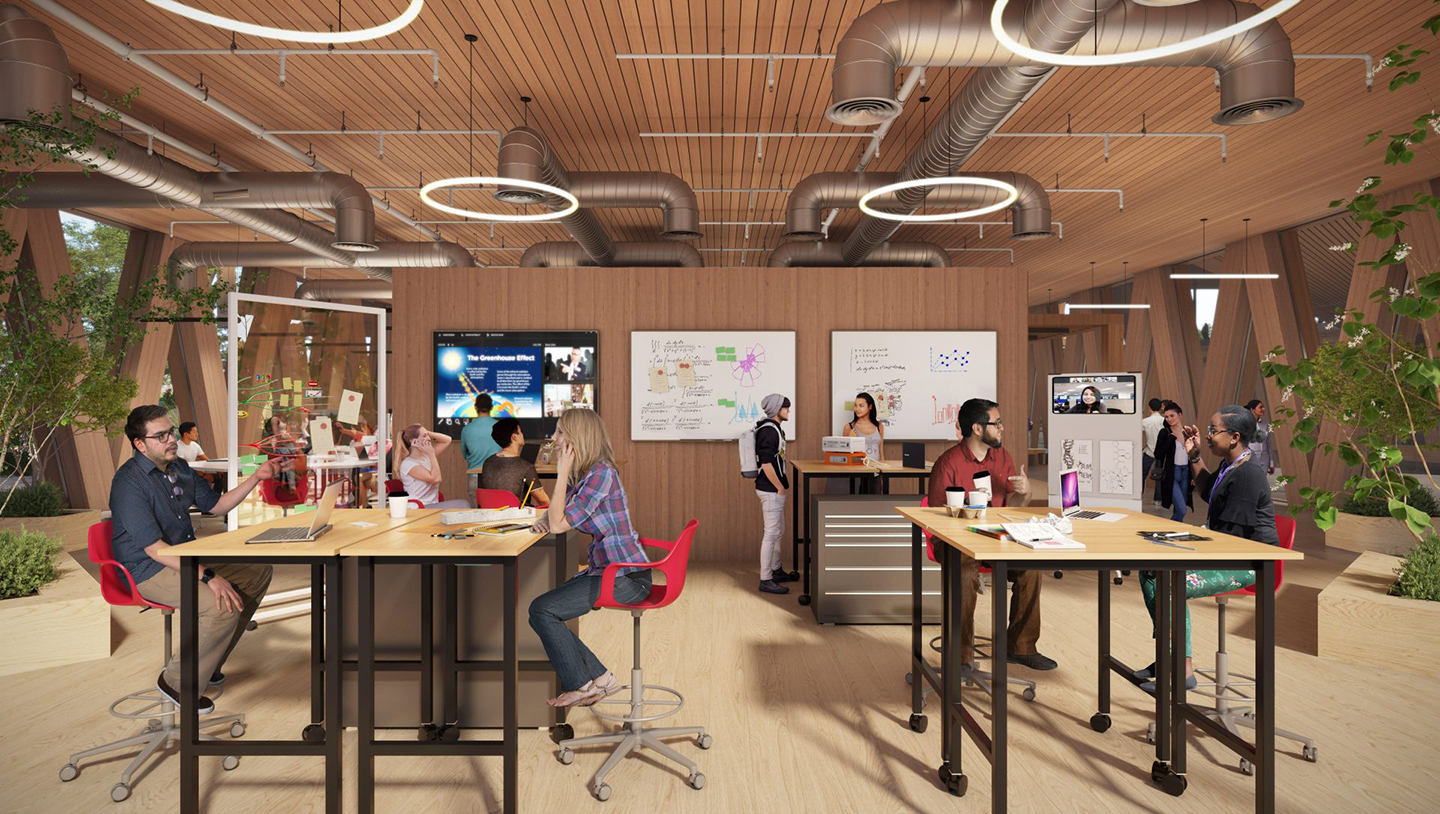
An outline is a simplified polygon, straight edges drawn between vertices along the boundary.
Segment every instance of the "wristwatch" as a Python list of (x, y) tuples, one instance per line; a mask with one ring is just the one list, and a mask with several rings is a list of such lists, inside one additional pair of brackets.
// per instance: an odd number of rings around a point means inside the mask
[(201, 582), (207, 584), (215, 576), (215, 572), (209, 567), (203, 569), (200, 579)]

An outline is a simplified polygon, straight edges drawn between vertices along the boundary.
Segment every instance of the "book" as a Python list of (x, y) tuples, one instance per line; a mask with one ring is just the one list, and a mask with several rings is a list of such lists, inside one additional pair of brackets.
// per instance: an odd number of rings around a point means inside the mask
[(1004, 532), (1003, 524), (984, 524), (967, 527), (969, 531), (1003, 541), (1013, 541), (1012, 537)]
[(1017, 540), (1020, 544), (1036, 550), (1083, 550), (1087, 547), (1081, 542), (1068, 538), (1058, 536), (1053, 538), (1027, 541)]

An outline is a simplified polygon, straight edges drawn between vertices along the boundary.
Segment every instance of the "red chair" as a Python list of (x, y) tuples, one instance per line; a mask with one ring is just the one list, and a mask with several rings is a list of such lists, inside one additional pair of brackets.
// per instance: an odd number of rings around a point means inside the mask
[[(979, 689), (989, 696), (992, 692), (993, 673), (967, 667), (961, 679), (968, 685)], [(973, 641), (973, 653), (975, 658), (981, 659), (991, 658), (990, 652), (993, 647), (992, 638), (975, 635)], [(1007, 675), (1007, 683), (1025, 687), (1021, 697), (1028, 701), (1033, 701), (1036, 696), (1036, 682), (1026, 679)], [(922, 534), (925, 540), (927, 557), (933, 562), (938, 562), (935, 555), (933, 540), (929, 531), (922, 529)], [(922, 690), (922, 705), (926, 703), (933, 690), (926, 684)], [(929, 642), (932, 649), (939, 653), (941, 637), (936, 637)], [(981, 574), (991, 574), (991, 568), (981, 565), (977, 568)], [(914, 682), (914, 674), (906, 672), (906, 684)], [(929, 507), (928, 496), (921, 498), (921, 507)]]
[[(72, 754), (59, 774), (63, 783), (75, 779), (80, 772), (79, 761), (97, 755), (139, 746), (140, 751), (122, 773), (120, 782), (111, 788), (112, 801), (121, 802), (130, 797), (132, 776), (155, 752), (180, 738), (179, 708), (156, 688), (152, 687), (125, 695), (110, 705), (109, 712), (114, 717), (129, 720), (147, 720), (145, 728), (127, 738)], [(119, 607), (134, 606), (142, 610), (159, 609), (164, 616), (164, 655), (167, 660), (172, 652), (172, 621), (173, 607), (149, 601), (141, 595), (131, 575), (123, 565), (114, 559), (112, 545), (113, 526), (109, 519), (89, 527), (87, 539), (89, 559), (100, 567), (101, 596), (111, 605)], [(228, 723), (232, 737), (239, 738), (245, 733), (245, 716), (241, 714), (215, 715), (202, 716), (201, 726), (205, 728)], [(228, 755), (221, 764), (227, 771), (238, 767), (238, 757)], [(208, 692), (218, 698), (218, 687)], [(214, 736), (202, 735), (205, 740), (218, 740)]]
[(475, 494), (476, 508), (486, 509), (520, 508), (520, 501), (514, 494), (507, 490), (477, 488)]
[(282, 516), (288, 516), (288, 509), (297, 505), (302, 505), (308, 500), (309, 486), (309, 478), (298, 478), (293, 488), (283, 485), (273, 478), (269, 478), (260, 482), (262, 500), (266, 505), (282, 507)]
[[(1192, 691), (1215, 700), (1214, 708), (1201, 708), (1204, 714), (1238, 736), (1240, 726), (1255, 729), (1256, 723), (1252, 707), (1234, 705), (1254, 701), (1244, 688), (1254, 688), (1254, 676), (1231, 673), (1228, 668), (1228, 656), (1226, 650), (1226, 611), (1229, 597), (1254, 597), (1258, 590), (1253, 586), (1214, 596), (1219, 609), (1218, 626), (1218, 642), (1215, 667), (1211, 669), (1196, 668), (1195, 673), (1200, 678), (1209, 680), (1197, 683), (1197, 689)], [(1276, 515), (1276, 528), (1280, 547), (1289, 550), (1295, 546), (1296, 520), (1288, 515)], [(1312, 738), (1276, 727), (1275, 735), (1302, 743), (1302, 758), (1312, 762), (1318, 760), (1318, 750)], [(1275, 562), (1275, 590), (1279, 590), (1283, 582), (1284, 560)], [(1240, 768), (1244, 774), (1252, 775), (1255, 769), (1249, 760), (1241, 759)], [(1154, 740), (1154, 727), (1151, 723), (1150, 740)]]
[[(391, 497), (401, 495), (406, 495), (408, 503), (414, 504), (418, 508), (422, 509), (426, 508), (422, 501), (409, 496), (401, 480), (397, 479), (386, 479), (385, 486), (387, 497)], [(445, 499), (442, 491), (438, 493), (438, 501), (442, 503)]]
[[(640, 619), (645, 611), (661, 608), (676, 601), (684, 587), (689, 554), (697, 521), (691, 519), (675, 542), (641, 538), (641, 545), (667, 551), (660, 561), (637, 563), (612, 563), (603, 571), (601, 589), (593, 607), (629, 611), (633, 618), (634, 654), (631, 683), (619, 689), (629, 691), (629, 698), (601, 699), (593, 709), (597, 717), (624, 724), (620, 730), (609, 734), (561, 740), (558, 758), (566, 766), (574, 761), (572, 747), (605, 744), (618, 744), (591, 780), (591, 793), (602, 802), (609, 799), (612, 791), (603, 778), (625, 757), (648, 749), (685, 767), (690, 772), (686, 782), (697, 791), (704, 786), (705, 779), (697, 765), (660, 739), (693, 734), (700, 749), (709, 749), (713, 741), (703, 727), (646, 728), (646, 724), (673, 715), (684, 706), (684, 697), (673, 688), (644, 684), (640, 658)], [(666, 577), (664, 584), (653, 585), (648, 596), (637, 604), (622, 604), (613, 595), (619, 568), (637, 566), (657, 570)], [(615, 714), (601, 711), (601, 705), (619, 705), (628, 708), (628, 714)], [(645, 698), (647, 691), (674, 698)], [(645, 714), (647, 707), (660, 707), (660, 712)]]

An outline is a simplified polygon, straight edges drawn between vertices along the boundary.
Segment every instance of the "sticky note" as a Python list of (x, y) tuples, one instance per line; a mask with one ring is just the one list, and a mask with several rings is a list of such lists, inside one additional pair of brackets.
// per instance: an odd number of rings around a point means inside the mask
[(649, 369), (650, 383), (650, 391), (660, 394), (667, 393), (670, 389), (668, 376), (664, 366), (656, 366)]
[(282, 393), (279, 396), (279, 406), (283, 408), (289, 408), (289, 398), (288, 394)]
[(294, 380), (291, 386), (295, 395), (298, 397), (303, 393), (303, 382), (299, 380)]
[(343, 423), (352, 424), (359, 424), (359, 413), (362, 402), (362, 395), (356, 391), (342, 390), (340, 402), (337, 412), (336, 420)]
[(853, 412), (855, 402), (852, 400), (848, 400), (843, 403), (843, 410), (847, 412)]
[(292, 388), (292, 379), (289, 377), (284, 377), (282, 380), (282, 389), (288, 390)]
[(694, 363), (690, 361), (679, 361), (676, 367), (677, 381), (677, 385), (682, 388), (696, 387), (696, 380), (694, 368)]

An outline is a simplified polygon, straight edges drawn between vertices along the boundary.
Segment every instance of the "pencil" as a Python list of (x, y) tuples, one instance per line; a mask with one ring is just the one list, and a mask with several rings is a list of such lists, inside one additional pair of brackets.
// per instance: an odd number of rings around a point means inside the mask
[(525, 507), (527, 504), (529, 496), (535, 484), (535, 480), (531, 478), (525, 494), (520, 503), (521, 508)]

